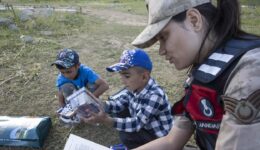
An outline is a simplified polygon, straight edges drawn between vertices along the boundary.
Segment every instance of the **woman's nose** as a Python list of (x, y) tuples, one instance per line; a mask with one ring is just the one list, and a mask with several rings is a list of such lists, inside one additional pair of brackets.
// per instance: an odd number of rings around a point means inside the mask
[(160, 44), (159, 49), (159, 55), (163, 56), (164, 55), (166, 54), (165, 45), (164, 46), (164, 41), (159, 40), (159, 46)]
[(160, 43), (159, 54), (159, 55), (164, 56), (162, 55), (166, 55), (166, 51), (164, 47), (164, 45), (163, 47)]

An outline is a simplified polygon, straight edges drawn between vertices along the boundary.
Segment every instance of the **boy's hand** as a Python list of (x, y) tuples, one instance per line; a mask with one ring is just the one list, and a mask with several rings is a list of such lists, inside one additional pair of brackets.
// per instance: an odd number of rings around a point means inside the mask
[(100, 124), (98, 123), (104, 124), (108, 126), (112, 127), (114, 122), (112, 118), (106, 113), (104, 112), (103, 108), (100, 108), (99, 106), (99, 111), (100, 112), (96, 113), (88, 109), (85, 110), (87, 114), (88, 112), (89, 116), (90, 117), (81, 117), (81, 120), (87, 123), (92, 124)]

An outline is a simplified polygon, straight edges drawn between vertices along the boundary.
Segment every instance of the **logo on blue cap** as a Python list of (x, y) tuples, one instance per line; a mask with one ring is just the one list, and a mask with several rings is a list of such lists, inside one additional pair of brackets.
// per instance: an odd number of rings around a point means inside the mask
[(61, 50), (58, 54), (56, 58), (56, 61), (51, 65), (57, 64), (55, 65), (59, 65), (65, 68), (69, 68), (79, 63), (79, 56), (76, 51), (75, 51), (71, 49), (66, 48), (62, 50)]
[(131, 50), (125, 50), (122, 54), (120, 58), (120, 62), (106, 68), (108, 72), (120, 72), (120, 71), (128, 69), (135, 66), (137, 67), (141, 67), (149, 71), (152, 71), (152, 63), (147, 53), (141, 49), (135, 49)]

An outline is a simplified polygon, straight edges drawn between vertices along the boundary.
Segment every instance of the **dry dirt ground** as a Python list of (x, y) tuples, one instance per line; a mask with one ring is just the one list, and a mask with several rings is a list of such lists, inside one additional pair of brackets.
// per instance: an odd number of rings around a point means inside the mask
[[(62, 150), (68, 136), (71, 132), (72, 133), (106, 146), (117, 144), (120, 142), (117, 136), (117, 132), (113, 129), (103, 126), (95, 126), (83, 124), (71, 128), (67, 128), (61, 125), (58, 120), (55, 112), (58, 107), (58, 103), (56, 95), (55, 80), (58, 73), (55, 68), (50, 67), (51, 62), (55, 59), (57, 48), (51, 52), (41, 52), (46, 58), (44, 61), (39, 55), (33, 61), (26, 64), (20, 64), (16, 61), (15, 66), (8, 67), (1, 69), (0, 88), (1, 95), (0, 100), (0, 115), (34, 115), (38, 116), (43, 115), (51, 117), (53, 126), (43, 148), (49, 150)], [(82, 9), (85, 17), (89, 17), (96, 18), (97, 22), (90, 22), (88, 25), (92, 26), (99, 25), (97, 34), (90, 32), (79, 33), (60, 38), (56, 42), (63, 47), (75, 48), (80, 53), (80, 62), (91, 67), (109, 82), (110, 89), (100, 98), (106, 100), (108, 96), (114, 93), (122, 87), (117, 75), (112, 74), (105, 72), (105, 67), (117, 62), (123, 50), (129, 48), (134, 48), (130, 43), (144, 27), (147, 21), (146, 16), (135, 15), (128, 13), (121, 12), (110, 9), (100, 9), (93, 7), (87, 6)], [(146, 50), (150, 55), (154, 65), (152, 76), (164, 87), (167, 92), (169, 98), (172, 102), (178, 100), (182, 94), (182, 83), (185, 77), (185, 71), (177, 72), (172, 65), (171, 65), (158, 55), (158, 44)], [(33, 71), (39, 71), (36, 79), (30, 80), (20, 83), (19, 76), (5, 73), (11, 70), (23, 68), (25, 65), (30, 66)], [(24, 50), (21, 49), (17, 56), (21, 56)], [(96, 29), (92, 27), (91, 30)]]

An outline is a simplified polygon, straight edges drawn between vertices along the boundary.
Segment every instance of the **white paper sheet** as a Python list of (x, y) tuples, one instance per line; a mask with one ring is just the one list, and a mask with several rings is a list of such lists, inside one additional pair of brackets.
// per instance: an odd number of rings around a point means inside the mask
[(110, 150), (110, 149), (104, 146), (93, 142), (86, 139), (80, 137), (73, 134), (70, 134), (70, 135), (65, 145), (64, 150)]

